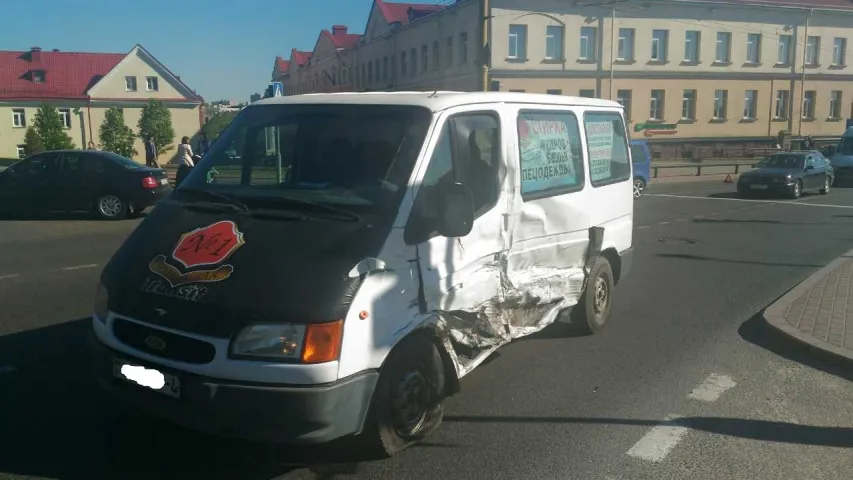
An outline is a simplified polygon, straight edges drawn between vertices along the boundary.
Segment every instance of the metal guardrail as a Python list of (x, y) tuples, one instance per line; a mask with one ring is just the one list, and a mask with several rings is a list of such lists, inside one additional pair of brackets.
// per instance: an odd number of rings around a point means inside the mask
[(664, 165), (658, 164), (652, 164), (651, 167), (653, 171), (653, 178), (659, 178), (659, 169), (674, 169), (679, 168), (683, 169), (692, 168), (696, 169), (695, 176), (701, 176), (703, 169), (723, 167), (734, 167), (734, 172), (713, 173), (716, 174), (724, 174), (726, 173), (738, 175), (742, 167), (753, 168), (759, 162), (740, 163), (718, 163), (698, 164), (694, 163), (676, 164), (668, 164)]

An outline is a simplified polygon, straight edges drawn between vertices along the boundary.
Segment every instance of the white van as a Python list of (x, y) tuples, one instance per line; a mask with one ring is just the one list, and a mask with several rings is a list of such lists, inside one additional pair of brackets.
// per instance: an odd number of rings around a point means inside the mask
[(97, 293), (91, 341), (99, 383), (119, 397), (176, 423), (216, 435), (312, 445), (355, 434), (388, 456), (425, 436), (441, 422), (443, 399), (459, 390), (459, 381), (504, 343), (537, 332), (560, 317), (594, 334), (607, 324), (615, 286), (631, 267), (633, 218), (632, 165), (622, 106), (609, 100), (511, 93), (400, 92), (303, 95), (258, 101), (242, 111), (175, 192), (148, 215), (105, 267)]

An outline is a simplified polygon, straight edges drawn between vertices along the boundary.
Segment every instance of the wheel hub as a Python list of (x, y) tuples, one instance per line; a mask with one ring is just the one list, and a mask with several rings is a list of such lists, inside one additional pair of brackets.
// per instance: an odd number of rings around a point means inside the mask
[(117, 197), (113, 195), (109, 195), (102, 197), (99, 203), (99, 209), (104, 215), (112, 217), (117, 215), (120, 213), (122, 205), (121, 200)]
[(607, 307), (609, 300), (609, 288), (606, 280), (603, 276), (599, 276), (595, 281), (594, 300), (595, 315), (600, 315), (604, 313)]
[(395, 388), (392, 398), (392, 406), (395, 429), (400, 436), (406, 438), (416, 435), (423, 427), (426, 421), (429, 406), (430, 390), (427, 378), (421, 370), (410, 370), (403, 375)]

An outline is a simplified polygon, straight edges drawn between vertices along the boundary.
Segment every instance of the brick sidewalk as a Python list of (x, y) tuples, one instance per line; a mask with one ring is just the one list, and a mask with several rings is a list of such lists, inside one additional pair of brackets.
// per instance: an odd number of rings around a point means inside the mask
[(853, 250), (831, 263), (805, 280), (772, 305), (765, 310), (765, 319), (770, 325), (799, 341), (828, 352), (853, 360)]

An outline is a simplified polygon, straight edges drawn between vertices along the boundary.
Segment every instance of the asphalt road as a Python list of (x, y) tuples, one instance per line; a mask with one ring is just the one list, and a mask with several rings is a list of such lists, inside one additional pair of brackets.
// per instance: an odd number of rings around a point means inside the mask
[(204, 437), (119, 408), (101, 394), (90, 377), (82, 348), (96, 280), (103, 263), (139, 221), (99, 222), (79, 218), (0, 222), (0, 479), (311, 479), (610, 479), (846, 479), (853, 464), (853, 371), (782, 340), (762, 325), (761, 310), (812, 272), (853, 247), (853, 189), (836, 189), (827, 196), (810, 196), (797, 201), (744, 201), (731, 198), (732, 186), (716, 182), (654, 184), (636, 206), (635, 270), (617, 289), (611, 326), (598, 337), (575, 337), (559, 326), (507, 346), (463, 381), (462, 392), (447, 401), (445, 424), (427, 442), (386, 461), (357, 463), (341, 448), (306, 450), (225, 441)]

